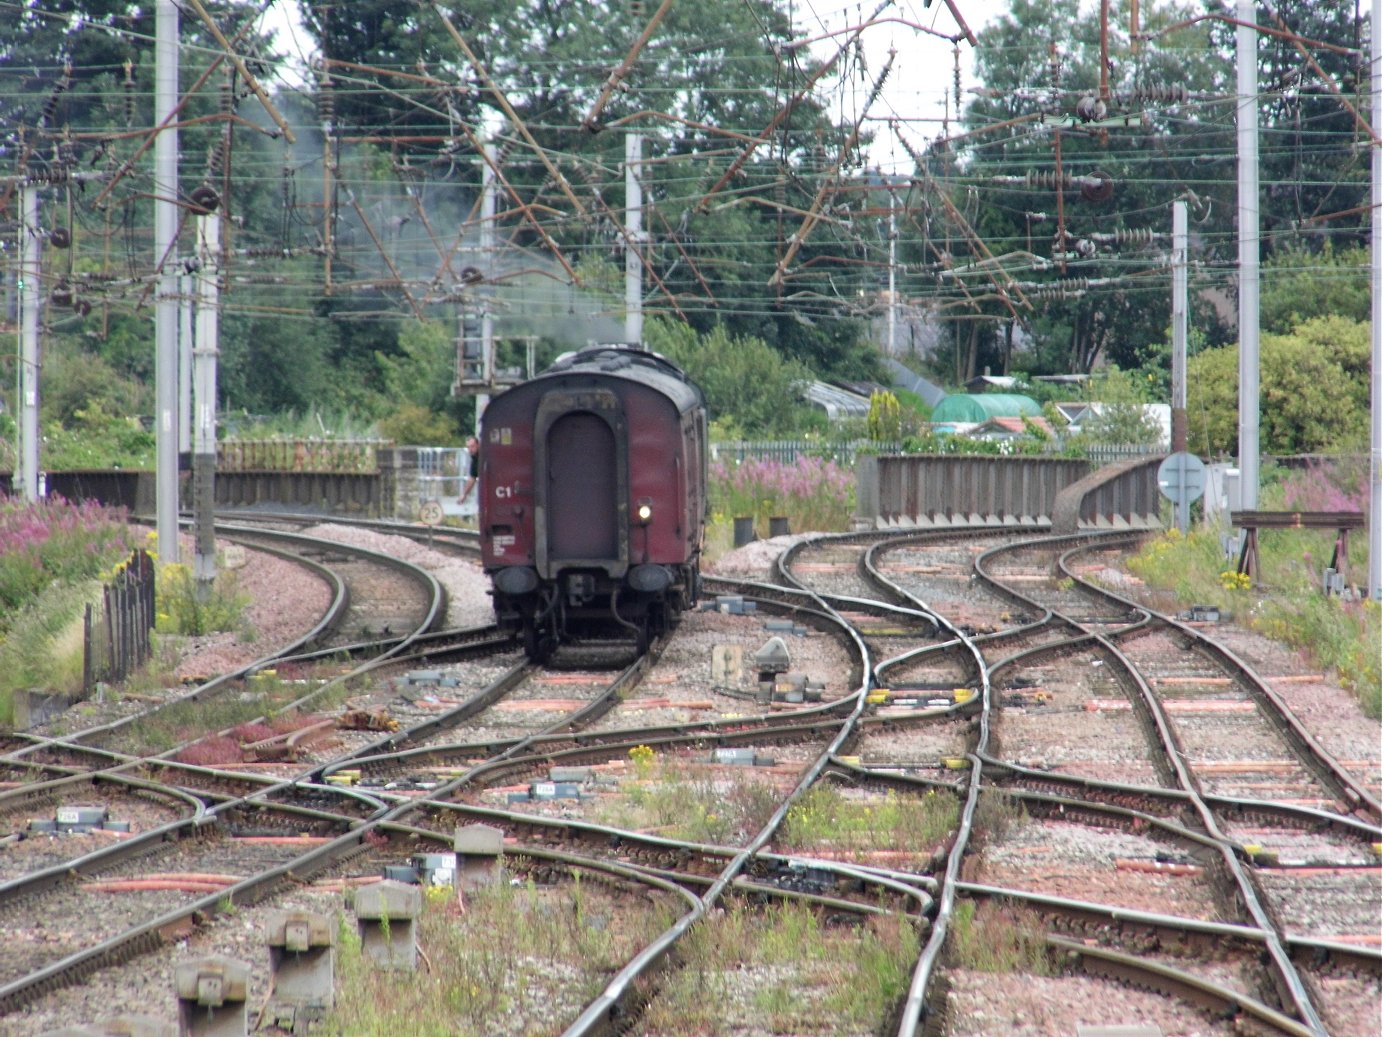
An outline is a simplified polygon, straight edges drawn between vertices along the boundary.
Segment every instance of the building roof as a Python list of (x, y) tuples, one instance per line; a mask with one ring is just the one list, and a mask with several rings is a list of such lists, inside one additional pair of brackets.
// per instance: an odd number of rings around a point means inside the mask
[(869, 413), (870, 399), (820, 381), (807, 384), (803, 391), (804, 398), (810, 403), (824, 410), (831, 419), (854, 417), (867, 417)]
[(1046, 419), (1040, 415), (1021, 417), (994, 417), (972, 429), (968, 434), (972, 437), (989, 439), (1022, 437), (1030, 434), (1029, 425), (1051, 437), (1055, 434)]
[(1016, 417), (1041, 415), (1041, 407), (1035, 400), (1021, 394), (991, 393), (950, 395), (940, 402), (932, 412), (931, 422), (983, 422), (995, 417)]
[(964, 384), (967, 392), (976, 393), (995, 390), (1013, 390), (1019, 386), (1019, 379), (1014, 376), (997, 376), (984, 374), (973, 378)]

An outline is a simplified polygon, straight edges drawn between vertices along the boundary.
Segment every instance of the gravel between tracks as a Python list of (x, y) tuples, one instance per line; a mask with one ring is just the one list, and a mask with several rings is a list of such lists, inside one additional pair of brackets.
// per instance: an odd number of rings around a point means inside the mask
[[(1203, 1019), (1190, 1023), (1184, 1009), (1158, 996), (1080, 977), (1036, 978), (1023, 974), (952, 972), (949, 1034), (956, 1036), (1068, 1037), (1072, 1031), (1071, 1005), (1080, 1005), (1078, 1021), (1084, 1025), (1152, 1024), (1180, 1037), (1229, 1034), (1232, 1027)], [(85, 985), (61, 991), (0, 1023), (0, 1035), (18, 1037), (47, 1027), (83, 1023), (121, 1011), (168, 1015), (173, 961), (212, 952), (257, 962), (265, 952), (255, 909), (238, 916), (222, 916), (170, 954), (151, 955), (132, 968), (105, 970)], [(240, 588), (253, 600), (245, 615), (249, 635), (220, 635), (181, 643), (179, 673), (209, 673), (243, 665), (306, 633), (326, 603), (326, 588), (316, 580), (305, 580), (291, 563), (250, 551), (239, 574)], [(1378, 776), (1382, 726), (1361, 716), (1355, 701), (1329, 677), (1318, 683), (1284, 683), (1274, 686), (1288, 705), (1333, 752), (1347, 760), (1364, 761), (1367, 778)], [(478, 568), (401, 538), (325, 524), (315, 533), (404, 557), (436, 573), (449, 593), (448, 624), (462, 627), (491, 622), (487, 582)], [(1381, 992), (1374, 983), (1326, 980), (1330, 1033), (1378, 1037), (1377, 1005)], [(1266, 675), (1307, 674), (1315, 670), (1295, 652), (1227, 623), (1214, 633)], [(741, 547), (708, 568), (708, 572), (765, 579), (776, 555), (801, 537), (782, 537)], [(331, 912), (339, 905), (338, 897), (302, 890), (275, 905)], [(687, 625), (687, 631), (714, 626), (714, 616)], [(258, 987), (252, 994), (257, 1004), (264, 992)]]

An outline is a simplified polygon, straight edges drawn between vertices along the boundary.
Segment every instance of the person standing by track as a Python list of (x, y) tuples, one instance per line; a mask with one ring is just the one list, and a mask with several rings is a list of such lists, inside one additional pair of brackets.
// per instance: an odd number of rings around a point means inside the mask
[(465, 452), (461, 455), (464, 469), (461, 473), (462, 489), (458, 501), (460, 505), (460, 516), (463, 522), (469, 524), (477, 521), (478, 511), (478, 500), (480, 492), (478, 485), (479, 464), (478, 457), (480, 444), (478, 439), (473, 436), (466, 439)]

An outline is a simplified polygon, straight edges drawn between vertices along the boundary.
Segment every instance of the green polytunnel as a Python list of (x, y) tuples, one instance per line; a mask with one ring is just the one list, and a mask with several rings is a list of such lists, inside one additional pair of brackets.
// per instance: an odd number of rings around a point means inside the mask
[(959, 423), (981, 423), (997, 417), (1039, 416), (1042, 408), (1036, 401), (1027, 396), (1019, 394), (984, 393), (947, 395), (934, 409), (931, 416), (932, 423), (942, 422)]

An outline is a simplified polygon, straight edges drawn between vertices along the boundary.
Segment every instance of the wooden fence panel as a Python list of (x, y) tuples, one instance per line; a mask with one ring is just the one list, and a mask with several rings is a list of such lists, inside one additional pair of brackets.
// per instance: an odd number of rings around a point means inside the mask
[(137, 549), (112, 582), (103, 589), (103, 599), (97, 615), (97, 606), (87, 605), (84, 624), (84, 690), (89, 695), (98, 683), (122, 681), (148, 660), (151, 652), (151, 635), (156, 621), (156, 574), (152, 555)]

